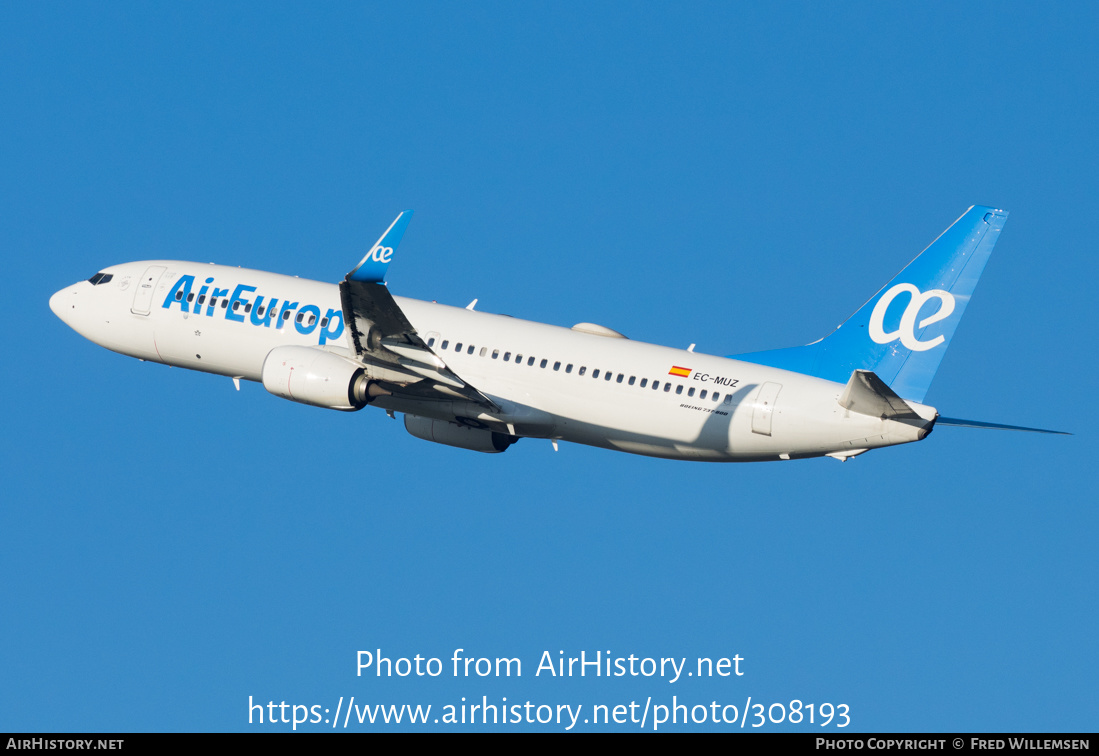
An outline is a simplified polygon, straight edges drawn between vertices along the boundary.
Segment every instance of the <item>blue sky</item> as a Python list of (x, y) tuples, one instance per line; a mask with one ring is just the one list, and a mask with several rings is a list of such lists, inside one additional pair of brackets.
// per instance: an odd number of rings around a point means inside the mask
[[(0, 731), (277, 731), (290, 726), (248, 723), (248, 701), (312, 705), (460, 703), (604, 704), (785, 702), (848, 704), (852, 731), (1094, 730), (1096, 726), (1096, 405), (1094, 208), (1098, 205), (1095, 90), (1098, 12), (1092, 4), (665, 3), (290, 4), (6, 3), (0, 10), (0, 237), (7, 273), (0, 523)], [(730, 466), (670, 462), (527, 439), (502, 455), (480, 455), (417, 441), (381, 412), (331, 413), (277, 400), (259, 386), (125, 359), (81, 339), (48, 311), (51, 293), (112, 263), (154, 258), (214, 261), (336, 282), (403, 208), (417, 211), (388, 277), (393, 292), (563, 325), (596, 321), (642, 340), (723, 355), (812, 342), (840, 322), (972, 204), (993, 204), (1013, 213), (925, 401), (947, 415), (1074, 431), (1070, 438), (941, 428), (923, 443), (834, 460)], [(544, 651), (647, 657), (743, 657), (744, 676), (716, 679), (535, 677)], [(381, 649), (387, 657), (440, 657), (448, 674), (435, 678), (356, 677), (356, 651)], [(520, 657), (522, 678), (455, 678), (448, 673), (454, 648), (476, 657)], [(564, 729), (555, 723), (489, 729)]]

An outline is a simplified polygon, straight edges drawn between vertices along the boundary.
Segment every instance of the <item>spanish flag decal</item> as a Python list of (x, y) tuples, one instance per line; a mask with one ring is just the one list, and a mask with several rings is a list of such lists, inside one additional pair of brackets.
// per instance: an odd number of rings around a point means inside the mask
[(669, 375), (672, 375), (680, 377), (689, 377), (692, 369), (677, 366), (673, 366), (669, 372)]

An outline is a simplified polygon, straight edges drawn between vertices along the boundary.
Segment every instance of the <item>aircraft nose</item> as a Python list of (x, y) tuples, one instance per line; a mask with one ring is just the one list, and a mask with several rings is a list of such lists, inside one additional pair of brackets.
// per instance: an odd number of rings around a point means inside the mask
[(75, 306), (75, 293), (71, 285), (62, 289), (53, 294), (49, 301), (49, 305), (54, 314), (67, 324), (71, 324), (70, 323)]
[(61, 298), (63, 293), (63, 290), (52, 295), (49, 301), (49, 305), (54, 314), (60, 317)]

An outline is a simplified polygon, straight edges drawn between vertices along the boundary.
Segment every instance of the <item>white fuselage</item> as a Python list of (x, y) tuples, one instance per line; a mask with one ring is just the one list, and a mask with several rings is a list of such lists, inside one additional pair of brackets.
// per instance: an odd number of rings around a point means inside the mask
[[(557, 439), (652, 456), (709, 461), (759, 461), (829, 455), (844, 458), (874, 448), (918, 440), (927, 434), (936, 416), (934, 408), (912, 404), (924, 423), (903, 423), (850, 412), (838, 404), (845, 385), (775, 368), (423, 301), (395, 297), (407, 319), (452, 372), (493, 400), (502, 410), (491, 414), (461, 399), (406, 399), (397, 394), (375, 398), (373, 407), (487, 428), (511, 435)], [(145, 360), (260, 382), (266, 356), (276, 347), (291, 345), (315, 347), (350, 356), (337, 285), (248, 269), (175, 261), (144, 261), (104, 268), (112, 280), (97, 285), (84, 281), (61, 290), (49, 300), (53, 311), (82, 336), (111, 350)]]

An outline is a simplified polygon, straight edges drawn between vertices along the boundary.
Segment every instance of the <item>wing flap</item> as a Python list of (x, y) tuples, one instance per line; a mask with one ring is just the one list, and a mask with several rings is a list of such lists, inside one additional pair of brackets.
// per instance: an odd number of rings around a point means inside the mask
[(444, 362), (421, 338), (385, 285), (384, 276), (394, 250), (404, 232), (412, 211), (405, 211), (391, 225), (359, 265), (348, 274), (339, 286), (349, 348), (358, 360), (365, 365), (409, 373), (420, 376), (420, 380), (404, 384), (385, 382), (394, 393), (422, 398), (462, 398), (492, 410), (498, 409), (490, 399), (451, 371)]

